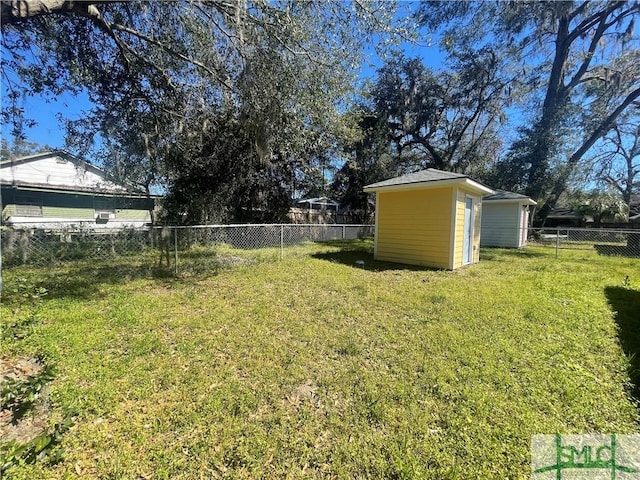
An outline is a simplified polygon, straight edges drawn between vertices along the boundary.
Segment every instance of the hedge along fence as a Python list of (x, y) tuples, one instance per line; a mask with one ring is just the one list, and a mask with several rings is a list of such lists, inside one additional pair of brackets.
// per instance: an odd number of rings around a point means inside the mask
[[(207, 264), (214, 267), (219, 260), (234, 261), (252, 251), (263, 251), (262, 258), (283, 259), (287, 248), (307, 242), (320, 242), (372, 237), (374, 233), (374, 225), (298, 224), (252, 224), (242, 225), (169, 226), (140, 229), (101, 230), (84, 228), (44, 229), (19, 229), (5, 227), (2, 231), (0, 246), (3, 266), (11, 266), (25, 264), (43, 266), (64, 262), (88, 260), (117, 263), (120, 258), (122, 265), (135, 259), (139, 266), (165, 266), (177, 273), (182, 269), (205, 269)], [(640, 258), (640, 230), (558, 228), (548, 229), (532, 228), (527, 231), (528, 244), (554, 248), (558, 257), (562, 249), (595, 249), (600, 255), (616, 255)], [(221, 259), (220, 253), (223, 249), (227, 258)]]
[(319, 242), (335, 240), (347, 240), (373, 236), (374, 227), (370, 225), (269, 224), (244, 225), (167, 226), (147, 229), (130, 229), (108, 230), (70, 228), (51, 230), (5, 228), (2, 232), (1, 244), (3, 266), (26, 264), (43, 266), (63, 262), (81, 260), (115, 260), (121, 257), (139, 257), (148, 265), (173, 265), (177, 274), (181, 256), (186, 257), (198, 247), (212, 251), (221, 246), (239, 251), (274, 249), (275, 257), (283, 258), (286, 248), (306, 242)]
[(1, 245), (2, 251), (2, 262), (4, 266), (10, 266), (22, 264), (39, 265), (49, 265), (53, 263), (78, 260), (92, 259), (96, 260), (124, 256), (138, 255), (153, 245), (153, 231), (146, 230), (125, 229), (114, 231), (84, 230), (68, 229), (51, 231), (42, 229), (18, 229), (8, 228), (2, 231)]

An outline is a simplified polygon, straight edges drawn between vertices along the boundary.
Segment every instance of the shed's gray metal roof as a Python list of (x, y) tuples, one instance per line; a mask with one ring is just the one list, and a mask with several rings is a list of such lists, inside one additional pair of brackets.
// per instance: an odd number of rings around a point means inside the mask
[(489, 187), (475, 181), (463, 174), (448, 172), (430, 168), (428, 169), (397, 177), (391, 179), (365, 186), (363, 190), (368, 193), (372, 192), (404, 190), (407, 189), (423, 189), (436, 188), (447, 185), (461, 185), (470, 190), (479, 194), (487, 194), (494, 193), (494, 190)]
[(491, 200), (526, 200), (530, 198), (528, 196), (516, 193), (503, 190), (496, 190), (496, 193), (484, 196), (482, 201)]
[(467, 175), (450, 172), (430, 168), (428, 169), (419, 171), (372, 184), (365, 186), (365, 189), (409, 184), (416, 183), (421, 183), (445, 180), (468, 178)]

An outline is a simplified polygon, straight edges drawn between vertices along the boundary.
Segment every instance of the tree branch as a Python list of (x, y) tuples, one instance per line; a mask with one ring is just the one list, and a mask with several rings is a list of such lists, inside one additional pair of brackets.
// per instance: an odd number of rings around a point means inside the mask
[(138, 38), (161, 48), (171, 55), (181, 59), (203, 70), (213, 77), (232, 92), (236, 92), (236, 90), (227, 82), (221, 78), (218, 73), (212, 70), (204, 64), (179, 52), (178, 52), (161, 42), (134, 29), (118, 24), (112, 24), (111, 27), (114, 31), (121, 31), (132, 35)]
[(573, 77), (565, 87), (568, 90), (573, 89), (580, 81), (586, 72), (593, 58), (593, 56), (600, 40), (606, 28), (606, 21), (607, 17), (603, 16), (600, 21), (590, 43), (589, 48), (583, 61), (578, 70)]
[(615, 2), (611, 2), (609, 6), (604, 10), (598, 12), (584, 20), (568, 35), (567, 39), (569, 44), (570, 44), (577, 38), (587, 33), (589, 29), (590, 29), (597, 24), (604, 18), (605, 19), (614, 11), (626, 5), (626, 2), (622, 1), (617, 1)]
[(589, 1), (584, 1), (580, 6), (569, 15), (569, 20), (572, 20), (583, 13), (586, 8), (589, 4)]
[(588, 151), (599, 138), (606, 134), (613, 124), (618, 116), (632, 103), (637, 99), (640, 98), (640, 87), (630, 93), (624, 100), (592, 133), (579, 149), (574, 152), (569, 159), (568, 164), (571, 167), (576, 164), (579, 159)]

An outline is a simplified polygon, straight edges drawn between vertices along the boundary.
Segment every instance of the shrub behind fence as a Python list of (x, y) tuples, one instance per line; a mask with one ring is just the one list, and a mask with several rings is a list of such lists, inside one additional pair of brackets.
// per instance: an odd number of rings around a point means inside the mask
[[(278, 259), (294, 252), (290, 247), (307, 242), (322, 242), (334, 240), (348, 240), (374, 236), (373, 225), (279, 224), (258, 225), (226, 225), (179, 227), (168, 226), (149, 229), (100, 230), (84, 229), (63, 229), (53, 230), (4, 228), (1, 233), (2, 265), (7, 266), (26, 264), (38, 266), (46, 266), (69, 261), (99, 261), (122, 265), (133, 262), (151, 267), (161, 265), (170, 267), (175, 271), (210, 267), (217, 262), (231, 260), (235, 262), (247, 256)], [(553, 248), (559, 258), (563, 249), (583, 249), (594, 250), (601, 255), (615, 255), (640, 258), (640, 230), (556, 228), (550, 229), (532, 228), (527, 231), (528, 245)], [(219, 253), (225, 249), (224, 259)]]
[(1, 239), (3, 266), (26, 264), (44, 266), (66, 261), (83, 260), (114, 260), (124, 257), (133, 257), (151, 266), (155, 263), (171, 264), (176, 270), (181, 258), (192, 258), (193, 249), (208, 249), (215, 255), (214, 248), (223, 246), (240, 251), (271, 249), (271, 256), (282, 258), (286, 248), (306, 242), (318, 242), (367, 237), (373, 235), (373, 225), (324, 225), (264, 224), (260, 225), (224, 225), (179, 227), (169, 226), (146, 229), (103, 230), (70, 228), (54, 230), (4, 228)]

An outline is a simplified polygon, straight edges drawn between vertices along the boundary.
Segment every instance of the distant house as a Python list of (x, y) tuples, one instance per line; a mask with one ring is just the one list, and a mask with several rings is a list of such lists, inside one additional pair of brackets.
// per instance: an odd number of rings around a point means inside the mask
[(577, 210), (563, 207), (557, 207), (552, 209), (546, 218), (544, 225), (546, 227), (552, 228), (557, 227), (586, 227), (588, 223), (592, 223), (594, 219)]
[(427, 266), (452, 270), (479, 261), (481, 205), (483, 195), (494, 193), (492, 189), (474, 181), (465, 175), (432, 169), (428, 169), (366, 186), (363, 191), (376, 194), (374, 258), (385, 261)]
[(295, 207), (290, 209), (289, 215), (289, 220), (293, 223), (301, 224), (302, 223), (315, 224), (336, 223), (338, 212), (340, 205), (339, 203), (327, 197), (323, 197), (311, 198), (298, 200)]
[(494, 194), (487, 195), (483, 197), (481, 232), (481, 247), (490, 247), (519, 248), (526, 246), (530, 207), (538, 204), (527, 196), (498, 189)]
[(301, 208), (305, 208), (311, 210), (326, 210), (336, 212), (339, 207), (339, 203), (324, 196), (323, 197), (304, 199), (299, 200), (295, 203)]
[(65, 151), (57, 150), (0, 162), (0, 177), (2, 224), (18, 227), (56, 229), (70, 228), (113, 229), (127, 227), (141, 227), (150, 224), (155, 199), (132, 187), (114, 182), (99, 168)]

